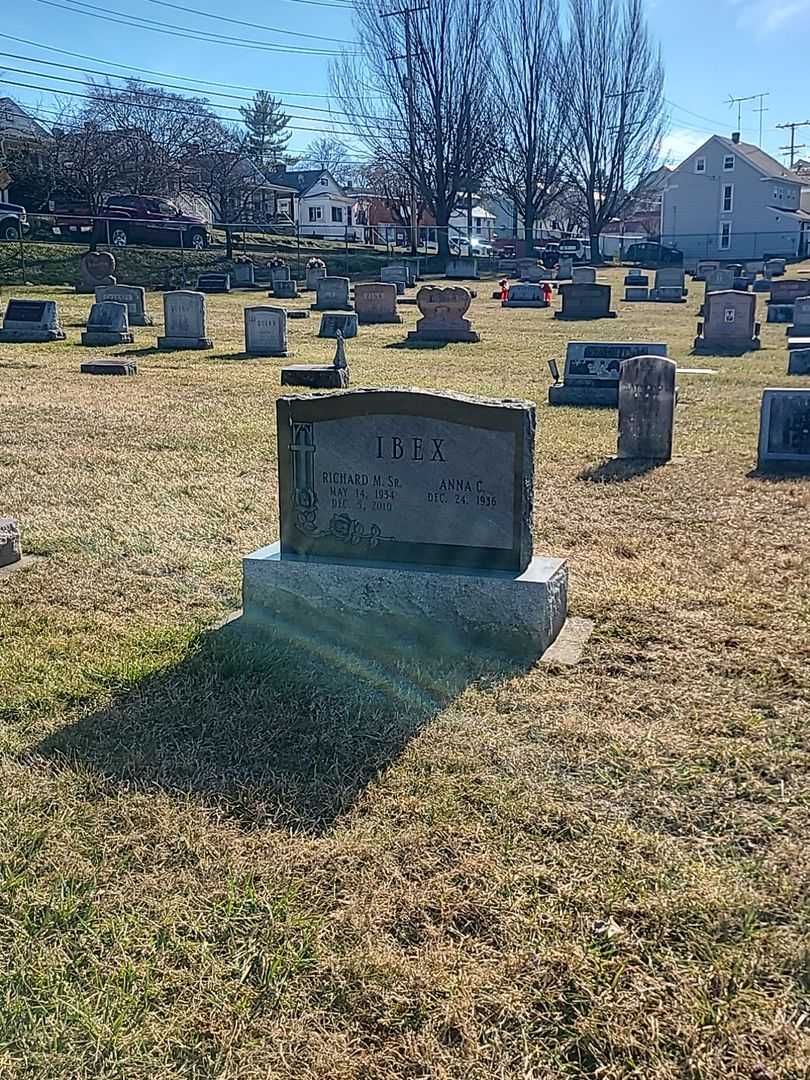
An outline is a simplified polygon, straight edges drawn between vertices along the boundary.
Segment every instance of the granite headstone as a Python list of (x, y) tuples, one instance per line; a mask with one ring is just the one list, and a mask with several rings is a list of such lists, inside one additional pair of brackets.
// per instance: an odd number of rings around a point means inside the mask
[(165, 350), (200, 349), (213, 349), (213, 340), (207, 336), (205, 295), (188, 289), (164, 293), (164, 336), (157, 338), (157, 348)]
[(676, 363), (662, 356), (645, 355), (626, 359), (621, 364), (618, 399), (618, 421), (619, 429), (617, 454), (618, 458), (664, 461), (671, 459), (674, 426)]
[(57, 302), (48, 300), (10, 299), (4, 313), (2, 330), (0, 330), (0, 342), (6, 343), (15, 342), (47, 342), (65, 339), (65, 334), (60, 324)]
[(763, 391), (761, 404), (758, 452), (758, 468), (762, 471), (810, 473), (810, 389), (769, 389)]
[(245, 307), (244, 314), (245, 336), (245, 350), (248, 355), (271, 357), (286, 357), (288, 353), (287, 313), (284, 309), (265, 306)]

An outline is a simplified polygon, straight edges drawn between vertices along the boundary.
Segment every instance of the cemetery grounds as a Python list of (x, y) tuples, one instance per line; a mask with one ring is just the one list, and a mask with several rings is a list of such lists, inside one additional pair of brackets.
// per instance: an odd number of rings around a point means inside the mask
[[(58, 298), (67, 343), (0, 346), (0, 512), (18, 516), (32, 564), (0, 581), (0, 1077), (151, 1080), (592, 1078), (799, 1080), (810, 1071), (810, 975), (808, 971), (808, 769), (810, 480), (754, 477), (761, 388), (810, 385), (810, 378), (787, 378), (784, 326), (762, 324), (763, 350), (737, 358), (689, 356), (704, 286), (691, 282), (688, 304), (623, 304), (620, 270), (605, 270), (618, 320), (555, 322), (551, 311), (502, 310), (482, 281), (470, 313), (481, 344), (398, 348), (419, 313), (405, 306), (403, 326), (366, 326), (347, 346), (353, 386), (416, 386), (537, 401), (534, 551), (571, 560), (570, 615), (595, 623), (581, 662), (497, 671), (476, 655), (416, 660), (385, 641), (366, 661), (307, 648), (270, 652), (227, 632), (205, 632), (240, 606), (241, 556), (278, 538), (274, 409), (282, 364), (331, 361), (335, 342), (317, 339), (318, 317), (290, 324), (290, 360), (245, 359), (242, 308), (275, 301), (245, 291), (207, 297), (212, 353), (155, 353), (163, 298), (146, 294), (155, 328), (134, 328), (135, 345), (94, 351), (76, 344), (92, 298), (54, 287), (6, 288), (8, 295)], [(680, 366), (718, 369), (715, 375), (680, 375), (674, 461), (651, 471), (609, 464), (616, 447), (616, 410), (546, 407), (549, 356), (562, 366), (567, 340), (665, 341)], [(112, 352), (137, 358), (136, 379), (80, 376), (80, 361)]]

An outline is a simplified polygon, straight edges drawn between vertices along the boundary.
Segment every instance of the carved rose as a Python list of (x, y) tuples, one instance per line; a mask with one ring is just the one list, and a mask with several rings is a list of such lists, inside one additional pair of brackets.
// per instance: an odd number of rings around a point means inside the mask
[(470, 306), (472, 298), (468, 290), (460, 286), (447, 287), (425, 286), (417, 292), (417, 304), (420, 311), (428, 319), (457, 320), (462, 318)]

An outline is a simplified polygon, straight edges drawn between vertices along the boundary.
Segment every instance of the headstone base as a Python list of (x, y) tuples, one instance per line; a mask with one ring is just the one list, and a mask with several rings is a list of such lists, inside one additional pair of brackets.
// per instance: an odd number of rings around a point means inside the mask
[(331, 365), (291, 365), (281, 369), (281, 385), (294, 386), (300, 386), (312, 388), (341, 389), (348, 387), (349, 383), (349, 368), (337, 368)]
[(279, 542), (250, 553), (243, 561), (243, 606), (245, 621), (259, 631), (316, 642), (323, 648), (330, 633), (329, 612), (341, 613), (334, 627), (335, 647), (373, 648), (375, 641), (394, 635), (409, 647), (423, 645), (433, 655), (447, 647), (457, 649), (460, 643), (488, 647), (500, 653), (541, 655), (556, 640), (567, 615), (568, 571), (565, 559), (534, 557), (524, 572), (471, 570), (452, 572), (394, 564), (281, 558)]
[(501, 302), (501, 306), (505, 308), (536, 308), (540, 309), (550, 307), (549, 302), (544, 300), (532, 301), (534, 300), (509, 300)]
[(384, 317), (378, 317), (366, 315), (364, 316), (358, 316), (358, 323), (361, 325), (388, 324), (401, 324), (403, 321), (402, 316), (397, 315)]
[(214, 349), (214, 344), (212, 338), (202, 337), (189, 338), (179, 337), (158, 337), (157, 342), (157, 348), (161, 350), (197, 350)]
[(625, 287), (624, 302), (646, 302), (650, 300), (650, 291), (647, 287), (633, 285)]
[(316, 303), (310, 305), (310, 311), (329, 312), (353, 312), (355, 307), (351, 304), (345, 305), (337, 305), (332, 303), (328, 304), (319, 305)]
[(665, 292), (661, 289), (652, 289), (650, 292), (650, 299), (655, 302), (662, 303), (670, 303), (683, 304), (687, 302), (687, 298), (678, 290), (671, 294)]
[(618, 379), (610, 385), (601, 386), (571, 385), (559, 384), (550, 386), (548, 393), (548, 402), (550, 406), (564, 405), (606, 407), (618, 408)]
[(91, 361), (80, 364), (80, 370), (81, 374), (122, 376), (137, 375), (137, 364), (134, 362), (130, 362), (123, 360), (118, 361)]
[(758, 350), (761, 346), (761, 342), (759, 338), (755, 337), (744, 343), (733, 347), (729, 346), (725, 347), (707, 345), (703, 337), (698, 337), (694, 339), (693, 350), (694, 353), (701, 355), (738, 356), (750, 351)]
[(560, 311), (554, 313), (554, 318), (566, 321), (589, 321), (602, 318), (616, 318), (618, 314), (614, 311), (610, 311), (600, 314), (574, 315), (564, 314)]
[(140, 313), (132, 314), (130, 312), (128, 321), (130, 326), (149, 327), (154, 326), (154, 321), (149, 315), (141, 315)]
[(448, 343), (480, 343), (480, 335), (476, 332), (471, 330), (455, 329), (450, 327), (442, 328), (438, 327), (420, 331), (419, 329), (408, 332), (407, 340), (416, 344), (420, 342), (431, 343), (443, 342)]
[(0, 343), (38, 343), (65, 340), (65, 332), (60, 330), (12, 329), (0, 330)]
[(134, 342), (134, 336), (130, 333), (86, 331), (81, 333), (81, 344), (84, 346), (111, 346), (125, 344), (130, 344)]
[(245, 350), (245, 355), (254, 357), (277, 358), (286, 358), (289, 354), (289, 350), (274, 350), (267, 348), (254, 348)]

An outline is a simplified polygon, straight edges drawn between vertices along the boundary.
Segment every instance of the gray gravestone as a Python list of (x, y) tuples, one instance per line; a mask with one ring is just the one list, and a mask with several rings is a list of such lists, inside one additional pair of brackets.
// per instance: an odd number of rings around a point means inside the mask
[(792, 339), (799, 338), (806, 338), (810, 337), (810, 296), (797, 298), (793, 306), (793, 322), (786, 332), (788, 339), (789, 347)]
[(563, 378), (563, 383), (549, 387), (548, 397), (549, 405), (618, 406), (618, 388), (621, 366), (625, 360), (639, 356), (652, 356), (667, 357), (667, 345), (662, 343), (598, 342), (570, 342), (567, 347)]
[(789, 356), (787, 373), (790, 375), (810, 375), (810, 341), (806, 347), (797, 349), (793, 348), (789, 350)]
[(422, 318), (418, 320), (415, 330), (409, 332), (407, 340), (416, 344), (420, 342), (480, 342), (480, 336), (472, 329), (470, 321), (464, 317), (472, 301), (472, 296), (468, 290), (459, 286), (452, 287), (424, 286), (418, 290), (416, 299)]
[(21, 537), (19, 528), (15, 519), (8, 517), (0, 517), (0, 568), (10, 566), (20, 562), (22, 558)]
[(381, 282), (375, 283), (356, 284), (354, 292), (354, 300), (357, 319), (360, 324), (401, 323), (403, 318), (397, 313), (397, 284)]
[(343, 334), (338, 330), (336, 336), (336, 350), (332, 365), (294, 365), (281, 368), (281, 385), (326, 389), (343, 389), (349, 385), (349, 371)]
[(274, 287), (279, 281), (288, 281), (291, 279), (290, 268), (285, 264), (281, 265), (271, 266), (270, 271), (271, 281)]
[(720, 265), (718, 261), (714, 260), (698, 260), (696, 266), (693, 276), (693, 280), (699, 281), (703, 281), (708, 273), (720, 269)]
[(392, 284), (395, 286), (397, 295), (404, 295), (408, 284), (408, 276), (405, 266), (390, 266), (381, 268), (380, 275), (380, 283)]
[(810, 474), (810, 389), (765, 389), (762, 395), (758, 452), (758, 468), (763, 471), (793, 471)]
[(717, 268), (706, 272), (705, 280), (704, 301), (706, 296), (710, 293), (716, 291), (723, 291), (732, 289), (734, 280), (734, 273), (730, 270)]
[(786, 271), (786, 259), (782, 258), (774, 258), (765, 261), (763, 271), (765, 276), (770, 279), (775, 277), (784, 275)]
[(316, 289), (318, 281), (327, 276), (327, 271), (326, 267), (307, 267), (305, 273), (305, 290), (312, 291)]
[(339, 331), (345, 339), (356, 337), (358, 332), (358, 317), (356, 313), (324, 313), (322, 316), (318, 336), (322, 338), (336, 338)]
[(93, 293), (96, 287), (103, 285), (116, 285), (116, 279), (114, 275), (116, 264), (114, 256), (109, 252), (88, 251), (81, 259), (79, 264), (80, 282), (76, 287), (76, 291), (82, 293)]
[(287, 357), (288, 351), (287, 314), (285, 309), (260, 306), (246, 307), (244, 313), (245, 335), (245, 350), (248, 355), (272, 357)]
[(196, 287), (196, 291), (208, 293), (225, 293), (230, 292), (231, 287), (230, 274), (218, 272), (207, 272), (198, 276)]
[(137, 364), (133, 361), (121, 360), (100, 360), (83, 362), (80, 366), (80, 373), (85, 374), (109, 376), (131, 376), (137, 374)]
[(113, 302), (122, 303), (127, 306), (129, 326), (153, 326), (153, 320), (146, 312), (145, 288), (137, 286), (114, 285), (112, 286), (98, 286), (95, 290), (95, 302)]
[(448, 261), (445, 274), (446, 278), (452, 280), (479, 279), (478, 261), (476, 257), (469, 256), (453, 258)]
[(205, 296), (201, 293), (187, 290), (164, 293), (164, 336), (157, 338), (157, 348), (167, 350), (198, 349), (213, 349), (213, 341), (207, 336)]
[(316, 302), (310, 306), (312, 310), (327, 311), (341, 310), (348, 311), (353, 310), (350, 301), (350, 283), (347, 277), (326, 276), (319, 279), (316, 284)]
[(649, 288), (649, 276), (639, 271), (629, 271), (624, 278), (624, 285), (637, 288)]
[(794, 307), (793, 303), (774, 303), (771, 299), (767, 303), (767, 313), (766, 320), (769, 323), (782, 324), (792, 324)]
[(698, 335), (694, 342), (694, 351), (698, 353), (720, 355), (739, 355), (747, 351), (759, 348), (758, 326), (755, 322), (756, 296), (751, 293), (736, 291), (710, 292), (705, 299), (703, 321), (698, 327)]
[(81, 344), (85, 346), (106, 346), (132, 343), (134, 339), (129, 329), (127, 304), (111, 301), (93, 303), (87, 322), (87, 330), (81, 334)]
[(0, 333), (0, 342), (46, 342), (65, 339), (65, 333), (60, 326), (57, 303), (53, 301), (10, 299), (4, 313), (3, 327)]
[(685, 285), (685, 273), (680, 267), (664, 267), (656, 270), (654, 289), (650, 298), (660, 302), (684, 302), (687, 292)]
[(650, 291), (648, 287), (632, 286), (627, 286), (625, 289), (624, 300), (627, 302), (645, 302), (650, 300)]
[(557, 271), (557, 280), (569, 280), (572, 278), (574, 265), (572, 257), (566, 257), (568, 256), (560, 258)]
[(618, 423), (619, 427), (617, 457), (627, 459), (667, 461), (671, 458), (674, 426), (676, 363), (661, 356), (646, 355), (627, 359), (621, 363), (618, 400)]
[(546, 308), (550, 305), (544, 298), (542, 288), (537, 284), (522, 283), (524, 284), (511, 285), (508, 290), (508, 299), (502, 302), (502, 307), (511, 308)]
[(573, 284), (594, 284), (596, 281), (596, 272), (595, 268), (587, 266), (577, 266), (573, 268), (572, 278)]
[(561, 286), (559, 290), (562, 297), (562, 309), (554, 313), (554, 318), (566, 320), (583, 320), (603, 318), (616, 318), (616, 313), (610, 310), (611, 289), (609, 285), (595, 284), (566, 284)]
[(533, 284), (541, 283), (547, 275), (546, 271), (539, 263), (537, 259), (527, 259), (518, 259), (517, 266), (517, 273), (521, 281)]
[(296, 281), (292, 280), (278, 280), (273, 283), (272, 295), (278, 299), (290, 299), (297, 298), (298, 294), (298, 286)]
[[(243, 608), (247, 622), (259, 628), (293, 628), (293, 641), (336, 635), (334, 644), (363, 653), (394, 635), (397, 641), (441, 655), (447, 646), (541, 653), (556, 637), (564, 622), (567, 602), (567, 570), (563, 561), (532, 556), (532, 509), (535, 409), (530, 402), (484, 400), (433, 392), (383, 389), (282, 397), (277, 404), (280, 542), (249, 555), (244, 564)], [(339, 612), (340, 618), (331, 624), (324, 612)]]
[(232, 267), (230, 273), (231, 282), (234, 287), (253, 287), (255, 284), (255, 269), (253, 263), (248, 261), (235, 262)]
[(772, 281), (770, 292), (770, 304), (793, 304), (798, 298), (810, 296), (810, 279), (786, 279), (778, 281)]

